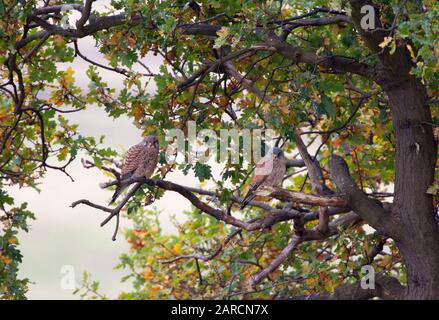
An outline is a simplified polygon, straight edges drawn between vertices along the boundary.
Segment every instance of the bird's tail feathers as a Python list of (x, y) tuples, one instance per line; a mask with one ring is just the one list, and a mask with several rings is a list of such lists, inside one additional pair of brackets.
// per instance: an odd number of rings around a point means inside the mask
[(241, 210), (243, 210), (250, 202), (251, 201), (256, 197), (250, 189), (249, 191), (246, 195), (243, 201), (242, 200)]
[(258, 182), (253, 184), (249, 189), (243, 201), (241, 206), (241, 210), (245, 208), (256, 196), (254, 193), (259, 187), (263, 182), (265, 180), (262, 180)]
[(112, 197), (110, 204), (114, 203), (115, 201), (118, 197), (125, 189), (128, 186), (126, 185), (121, 184), (121, 181), (131, 178), (133, 176), (133, 172), (129, 172), (129, 173), (122, 174), (120, 177), (119, 183), (116, 188), (115, 192)]
[(126, 186), (121, 185), (117, 185), (115, 192), (113, 195), (111, 200), (109, 204), (113, 204), (126, 187)]

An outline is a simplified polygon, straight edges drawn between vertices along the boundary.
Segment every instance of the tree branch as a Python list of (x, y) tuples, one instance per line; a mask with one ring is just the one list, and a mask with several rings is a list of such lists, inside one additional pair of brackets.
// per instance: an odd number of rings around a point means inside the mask
[(358, 188), (349, 173), (347, 165), (343, 158), (333, 155), (331, 158), (329, 163), (331, 172), (331, 176), (340, 191), (346, 195), (348, 204), (355, 212), (374, 228), (379, 231), (384, 235), (388, 235), (395, 236), (394, 220), (391, 213), (385, 210), (380, 203), (373, 199), (368, 198), (366, 194)]
[(331, 222), (328, 227), (328, 232), (325, 234), (320, 233), (317, 227), (311, 230), (302, 230), (305, 232), (301, 235), (295, 235), (289, 243), (281, 252), (268, 266), (258, 273), (252, 276), (248, 283), (249, 286), (254, 286), (261, 282), (265, 278), (272, 272), (276, 270), (302, 242), (306, 241), (321, 240), (325, 239), (333, 235), (338, 234), (340, 228), (344, 228), (348, 227), (361, 219), (355, 213), (351, 212), (351, 213), (344, 215), (337, 219)]
[(79, 204), (83, 204), (100, 210), (106, 212), (110, 213), (105, 220), (101, 224), (101, 228), (105, 225), (114, 217), (116, 217), (116, 224), (112, 239), (115, 242), (119, 226), (120, 212), (121, 210), (132, 196), (136, 193), (139, 188), (140, 188), (143, 183), (137, 182), (130, 190), (120, 203), (113, 209), (112, 209), (99, 205), (93, 203), (88, 200), (84, 199), (79, 200), (72, 203), (70, 207), (75, 208)]
[(96, 0), (86, 0), (84, 8), (82, 11), (82, 14), (80, 18), (76, 23), (76, 26), (78, 30), (82, 30), (83, 28), (83, 27), (87, 21), (89, 19), (92, 6), (92, 3)]
[(305, 63), (320, 66), (327, 69), (335, 71), (347, 72), (357, 74), (370, 79), (374, 81), (378, 81), (377, 75), (374, 68), (353, 58), (334, 55), (330, 54), (325, 56), (319, 56), (312, 52), (305, 51), (298, 47), (293, 46), (284, 41), (271, 30), (266, 30), (263, 35), (266, 43), (270, 46), (275, 48), (278, 52), (280, 54), (289, 59), (294, 63)]
[[(378, 46), (383, 40), (386, 32), (382, 30), (382, 26), (379, 15), (379, 8), (370, 0), (350, 0), (351, 10), (352, 19), (353, 23), (368, 47), (375, 53), (384, 51)], [(371, 5), (374, 9), (374, 16), (375, 30), (367, 30), (363, 29), (361, 25), (361, 21), (363, 17), (363, 13), (361, 13), (361, 8), (367, 5)]]
[(348, 202), (343, 195), (328, 195), (322, 196), (304, 193), (291, 190), (274, 187), (260, 187), (255, 194), (262, 196), (267, 196), (271, 197), (287, 202), (298, 202), (300, 203), (318, 206), (348, 207)]
[[(354, 59), (335, 55), (329, 55), (321, 57), (312, 52), (306, 52), (300, 48), (294, 47), (285, 42), (272, 31), (257, 26), (256, 32), (263, 33), (266, 42), (270, 47), (274, 47), (280, 54), (296, 63), (305, 63), (312, 64), (336, 71), (348, 72), (361, 75), (376, 81), (375, 69)], [(62, 10), (58, 6), (48, 9), (41, 8), (34, 11), (34, 15), (29, 18), (52, 34), (56, 34), (78, 38), (82, 38), (99, 31), (123, 24), (136, 25), (143, 21), (142, 15), (138, 14), (128, 18), (123, 14), (112, 15), (110, 16), (96, 17), (92, 22), (87, 25), (77, 29), (65, 29), (55, 25), (52, 25), (37, 16), (41, 12)], [(212, 25), (204, 23), (189, 24), (179, 25), (178, 27), (183, 33), (191, 35), (217, 36), (217, 32), (221, 29), (221, 25)], [(333, 17), (313, 19), (309, 21), (295, 21), (294, 23), (302, 25), (321, 25), (341, 21), (350, 22), (349, 17), (342, 15)], [(16, 49), (20, 48), (30, 41), (24, 39), (16, 44)], [(83, 6), (74, 9), (86, 12)], [(41, 38), (43, 34), (37, 36), (33, 35), (32, 39)], [(154, 29), (157, 27), (151, 25), (144, 28)]]
[(314, 159), (310, 156), (304, 143), (300, 135), (300, 131), (298, 129), (294, 129), (294, 134), (296, 142), (296, 145), (302, 159), (307, 167), (309, 176), (311, 181), (312, 189), (315, 194), (319, 195), (332, 194), (331, 190), (327, 188), (325, 184), (322, 170), (319, 163)]
[(222, 243), (210, 254), (206, 256), (200, 254), (196, 254), (180, 255), (171, 259), (165, 260), (160, 261), (161, 263), (166, 264), (172, 263), (182, 259), (189, 259), (193, 258), (197, 260), (208, 261), (213, 259), (220, 254), (223, 249), (234, 237), (240, 233), (241, 233), (241, 229), (237, 229), (228, 236), (226, 238), (223, 243)]
[(363, 300), (370, 299), (377, 297), (388, 300), (396, 300), (401, 297), (405, 289), (396, 278), (378, 273), (375, 277), (375, 289), (362, 289), (361, 282), (359, 282), (352, 284), (341, 286), (335, 289), (334, 293), (315, 294), (306, 296), (288, 298), (295, 300)]

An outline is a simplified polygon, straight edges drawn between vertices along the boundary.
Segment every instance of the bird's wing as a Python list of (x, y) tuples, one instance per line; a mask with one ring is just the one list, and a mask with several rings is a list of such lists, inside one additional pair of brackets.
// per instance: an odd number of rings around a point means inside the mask
[(274, 160), (272, 164), (272, 169), (270, 174), (267, 180), (266, 179), (266, 184), (270, 186), (276, 186), (278, 187), (282, 185), (282, 184), (286, 169), (285, 162), (283, 159), (277, 159), (279, 158), (275, 159)]
[(270, 174), (272, 173), (273, 165), (273, 160), (268, 155), (265, 157), (261, 158), (259, 162), (256, 164), (255, 171), (255, 176), (253, 182), (254, 184), (257, 183), (265, 181)]
[(136, 145), (132, 146), (127, 152), (125, 156), (124, 161), (121, 172), (122, 177), (123, 176), (133, 172), (138, 168), (142, 159), (142, 155), (144, 151), (144, 147), (141, 143)]
[(245, 208), (249, 202), (255, 198), (255, 194), (254, 193), (266, 180), (269, 176), (266, 171), (266, 167), (267, 163), (270, 159), (265, 157), (260, 159), (260, 161), (256, 164), (255, 171), (255, 176), (252, 183), (243, 200), (242, 204), (241, 209)]
[(256, 176), (248, 191), (248, 193), (252, 193), (254, 192), (264, 183), (268, 176)]
[(249, 190), (249, 192), (253, 192), (257, 190), (267, 179), (270, 176), (271, 170), (269, 170), (270, 164), (270, 159), (266, 157), (260, 159), (260, 161), (256, 164), (255, 171), (255, 175), (251, 186)]

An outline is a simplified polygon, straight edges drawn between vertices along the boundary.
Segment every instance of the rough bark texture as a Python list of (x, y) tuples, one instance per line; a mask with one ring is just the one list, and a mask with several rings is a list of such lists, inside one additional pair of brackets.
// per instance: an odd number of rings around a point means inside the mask
[(425, 191), (433, 183), (435, 166), (437, 155), (437, 145), (434, 139), (432, 128), (429, 124), (432, 120), (425, 87), (420, 81), (409, 74), (412, 64), (404, 42), (400, 43), (394, 55), (385, 54), (381, 56), (382, 72), (380, 83), (383, 89), (387, 93), (391, 110), (396, 145), (395, 166), (395, 194), (393, 211), (395, 215), (398, 232), (395, 239), (404, 259), (407, 270), (407, 288), (405, 298), (410, 299), (439, 299), (439, 231), (434, 219), (433, 197)]
[(398, 41), (397, 48), (392, 55), (388, 49), (382, 50), (379, 46), (385, 36), (389, 35), (382, 27), (379, 17), (378, 7), (375, 8), (377, 28), (382, 28), (373, 32), (363, 30), (360, 25), (361, 13), (361, 7), (366, 4), (375, 5), (371, 0), (350, 0), (353, 21), (362, 38), (370, 49), (378, 55), (380, 61), (377, 78), (379, 83), (388, 96), (391, 112), (396, 143), (395, 168), (395, 194), (393, 210), (392, 214), (396, 232), (392, 236), (396, 242), (405, 262), (407, 273), (407, 286), (404, 294), (400, 298), (413, 299), (439, 299), (439, 231), (434, 219), (433, 197), (426, 193), (428, 187), (433, 183), (435, 166), (437, 155), (437, 145), (434, 139), (432, 128), (426, 123), (431, 123), (431, 115), (425, 87), (420, 80), (410, 75), (410, 70), (413, 65), (404, 41)]
[[(390, 212), (366, 196), (355, 184), (349, 174), (347, 166), (341, 158), (333, 157), (330, 163), (332, 179), (345, 196), (308, 195), (287, 190), (276, 189), (270, 190), (272, 196), (285, 201), (300, 200), (304, 203), (326, 206), (331, 205), (352, 208), (356, 214), (385, 235), (394, 238), (405, 262), (407, 273), (407, 286), (402, 294), (395, 278), (379, 277), (379, 290), (359, 295), (354, 298), (368, 298), (381, 294), (385, 297), (413, 299), (439, 299), (439, 230), (434, 218), (433, 198), (425, 191), (433, 183), (437, 152), (437, 144), (434, 139), (431, 124), (432, 120), (425, 87), (420, 80), (410, 75), (412, 63), (404, 42), (399, 39), (395, 52), (391, 55), (389, 49), (379, 47), (385, 36), (393, 36), (392, 29), (383, 28), (380, 20), (379, 3), (375, 0), (375, 18), (376, 30), (362, 30), (360, 23), (362, 17), (361, 8), (365, 5), (374, 5), (373, 0), (350, 0), (352, 17), (340, 16), (303, 21), (300, 25), (315, 26), (337, 22), (353, 23), (366, 46), (379, 58), (378, 66), (372, 66), (351, 58), (329, 54), (322, 56), (291, 44), (271, 29), (257, 27), (255, 31), (263, 36), (265, 47), (275, 51), (292, 62), (310, 64), (335, 72), (354, 74), (377, 82), (388, 95), (396, 143), (395, 199)], [(91, 1), (87, 1), (85, 6), (74, 5), (75, 10), (81, 11), (82, 15), (76, 29), (65, 29), (51, 24), (37, 15), (44, 13), (55, 13), (61, 10), (61, 6), (51, 6), (34, 11), (29, 19), (44, 29), (20, 40), (14, 46), (18, 50), (35, 40), (45, 39), (50, 35), (60, 35), (81, 38), (108, 28), (125, 24), (136, 25), (143, 21), (142, 15), (136, 15), (127, 19), (124, 14), (90, 18)], [(256, 230), (264, 225), (243, 222), (201, 201), (188, 189), (169, 182), (148, 180), (149, 184), (180, 193), (199, 209), (218, 219), (246, 230)], [(184, 85), (191, 85), (201, 76), (213, 71), (222, 64), (234, 78), (240, 79), (247, 90), (261, 97), (261, 92), (240, 76), (231, 62), (237, 57), (256, 48), (248, 48), (227, 56), (208, 66), (185, 81)], [(203, 23), (180, 25), (181, 30), (187, 34), (210, 36), (215, 37), (222, 26)], [(330, 298), (353, 298), (359, 286), (352, 285), (327, 297)], [(110, 209), (95, 205), (85, 200), (80, 200), (71, 205), (83, 203), (110, 213), (109, 218), (119, 214), (120, 208)], [(22, 78), (15, 63), (16, 56), (12, 55), (7, 61), (9, 68)], [(22, 79), (20, 89), (22, 97), (18, 99), (16, 111), (22, 112), (21, 105), (24, 100), (24, 88)], [(290, 162), (290, 165), (307, 165), (308, 169), (313, 167), (312, 160), (301, 163)], [(297, 242), (291, 242), (285, 253), (296, 246)], [(284, 212), (286, 218), (294, 216), (295, 212)], [(318, 177), (311, 176), (311, 180), (318, 184)], [(155, 29), (154, 24), (143, 28)], [(387, 288), (392, 288), (391, 294), (387, 294)], [(261, 99), (267, 99), (264, 94)]]
[(439, 233), (434, 218), (433, 201), (432, 196), (426, 193), (427, 188), (433, 183), (435, 165), (437, 154), (437, 146), (434, 139), (431, 127), (424, 124), (431, 121), (430, 109), (427, 104), (425, 88), (418, 80), (411, 78), (398, 85), (386, 89), (391, 106), (396, 144), (396, 171), (394, 209), (398, 219), (400, 231), (397, 242), (405, 261), (408, 279), (407, 298), (426, 299), (439, 299)]
[(299, 297), (293, 297), (293, 300), (362, 300), (371, 299), (375, 297), (379, 297), (386, 300), (392, 300), (399, 299), (401, 294), (404, 290), (404, 287), (400, 284), (396, 278), (385, 276), (381, 274), (377, 274), (375, 280), (375, 289), (364, 289), (361, 287), (361, 283), (355, 283), (337, 288), (333, 293), (311, 295)]

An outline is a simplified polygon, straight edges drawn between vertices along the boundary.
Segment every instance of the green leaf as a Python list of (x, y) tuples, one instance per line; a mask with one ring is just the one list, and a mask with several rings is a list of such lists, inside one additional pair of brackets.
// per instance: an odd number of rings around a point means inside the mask
[(337, 113), (336, 107), (333, 103), (331, 99), (327, 96), (326, 95), (322, 95), (321, 99), (321, 103), (318, 106), (318, 113), (319, 115), (324, 114), (331, 118), (335, 118)]
[(197, 162), (195, 165), (194, 169), (195, 175), (199, 180), (201, 182), (202, 182), (211, 178), (211, 167), (208, 165)]

